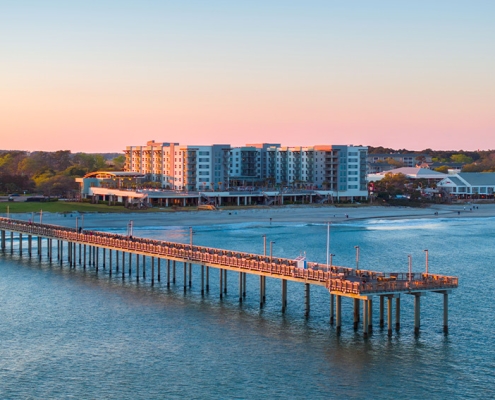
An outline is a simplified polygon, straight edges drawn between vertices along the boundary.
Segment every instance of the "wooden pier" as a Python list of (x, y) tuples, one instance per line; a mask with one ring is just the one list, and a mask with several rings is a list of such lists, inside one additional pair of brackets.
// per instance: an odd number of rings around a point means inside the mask
[[(280, 279), (282, 287), (281, 309), (284, 313), (287, 308), (287, 280), (305, 284), (305, 315), (310, 315), (310, 285), (326, 286), (330, 294), (330, 323), (336, 325), (337, 334), (341, 332), (342, 297), (353, 298), (354, 312), (354, 330), (359, 327), (361, 302), (363, 336), (368, 336), (373, 328), (373, 299), (379, 298), (379, 327), (385, 327), (385, 301), (387, 305), (387, 320), (388, 334), (392, 336), (393, 324), (393, 302), (395, 298), (395, 329), (400, 330), (400, 300), (402, 294), (414, 295), (414, 330), (418, 335), (420, 327), (420, 298), (428, 292), (443, 294), (443, 330), (448, 334), (448, 296), (458, 285), (458, 278), (436, 274), (407, 272), (387, 273), (336, 266), (331, 266), (310, 262), (306, 263), (306, 268), (299, 268), (296, 260), (221, 249), (120, 235), (96, 231), (90, 231), (4, 218), (0, 218), (0, 246), (3, 253), (8, 252), (6, 236), (8, 231), (10, 238), (10, 253), (13, 253), (14, 233), (19, 237), (18, 254), (23, 255), (23, 235), (27, 236), (27, 255), (33, 257), (33, 239), (37, 246), (37, 256), (41, 261), (43, 248), (42, 241), (46, 240), (46, 256), (51, 263), (55, 259), (62, 265), (64, 257), (71, 267), (75, 267), (77, 263), (83, 267), (92, 266), (97, 270), (101, 266), (105, 269), (108, 261), (109, 273), (132, 276), (132, 264), (134, 259), (136, 280), (140, 280), (140, 259), (142, 263), (142, 280), (146, 279), (146, 258), (151, 262), (151, 285), (161, 280), (162, 261), (166, 261), (166, 273), (167, 285), (175, 284), (177, 263), (182, 263), (184, 292), (192, 285), (192, 265), (199, 265), (201, 273), (201, 295), (209, 291), (209, 268), (219, 268), (219, 297), (223, 297), (227, 290), (227, 271), (237, 272), (239, 281), (239, 302), (246, 296), (246, 274), (258, 275), (260, 279), (260, 308), (265, 304), (266, 277)], [(56, 245), (56, 255), (53, 254), (54, 240)], [(64, 246), (67, 252), (64, 256)]]

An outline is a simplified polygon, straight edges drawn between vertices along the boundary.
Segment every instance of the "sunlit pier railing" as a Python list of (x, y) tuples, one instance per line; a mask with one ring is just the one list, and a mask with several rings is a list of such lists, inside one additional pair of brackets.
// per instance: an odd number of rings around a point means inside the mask
[[(458, 287), (458, 278), (436, 274), (404, 272), (388, 273), (337, 266), (329, 266), (313, 262), (307, 262), (307, 268), (299, 268), (295, 260), (236, 251), (115, 234), (105, 232), (84, 230), (4, 218), (0, 218), (0, 229), (2, 233), (2, 250), (5, 250), (5, 231), (58, 240), (58, 241), (118, 251), (126, 253), (161, 259), (177, 261), (192, 264), (239, 272), (240, 276), (246, 273), (281, 279), (285, 285), (285, 298), (286, 296), (286, 280), (306, 283), (307, 309), (309, 313), (309, 284), (324, 286), (330, 291), (332, 303), (334, 295), (341, 296), (350, 297), (368, 302), (374, 294), (380, 296), (380, 313), (382, 314), (384, 296), (391, 298), (402, 293), (416, 294), (419, 308), (419, 296), (425, 292), (437, 292), (444, 293), (445, 299), (450, 290)], [(444, 310), (444, 327), (446, 330), (446, 310)], [(259, 290), (264, 292), (262, 282)]]

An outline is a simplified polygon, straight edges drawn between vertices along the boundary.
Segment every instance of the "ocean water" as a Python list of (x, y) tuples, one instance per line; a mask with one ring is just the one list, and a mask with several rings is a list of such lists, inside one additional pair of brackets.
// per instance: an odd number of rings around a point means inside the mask
[[(390, 337), (378, 325), (378, 297), (374, 303), (374, 328), (372, 336), (366, 340), (352, 328), (352, 300), (343, 299), (342, 335), (337, 337), (334, 326), (329, 325), (329, 293), (322, 287), (311, 287), (311, 316), (304, 318), (304, 286), (288, 282), (288, 312), (281, 314), (281, 286), (279, 280), (267, 279), (267, 303), (259, 310), (259, 277), (247, 276), (247, 297), (241, 306), (238, 301), (238, 274), (229, 271), (227, 296), (219, 300), (218, 271), (210, 269), (210, 292), (201, 297), (198, 266), (193, 267), (193, 286), (183, 293), (182, 266), (178, 264), (176, 285), (167, 290), (164, 267), (161, 282), (150, 285), (151, 262), (147, 262), (147, 280), (109, 275), (108, 270), (60, 265), (28, 258), (25, 243), (23, 258), (19, 257), (16, 239), (12, 255), (8, 242), (6, 252), (0, 256), (0, 398), (44, 399), (61, 398), (147, 399), (170, 398), (212, 399), (295, 398), (406, 399), (495, 398), (495, 309), (492, 298), (495, 291), (495, 218), (457, 219), (376, 220), (350, 221), (331, 225), (330, 244), (334, 264), (354, 267), (356, 263), (355, 245), (360, 247), (359, 268), (386, 271), (408, 271), (408, 255), (412, 256), (414, 272), (425, 269), (425, 249), (429, 249), (429, 272), (459, 276), (459, 287), (449, 298), (449, 336), (442, 333), (442, 295), (432, 294), (421, 298), (421, 334), (413, 335), (413, 297), (404, 295), (401, 302), (401, 330)], [(305, 253), (310, 261), (326, 262), (327, 224), (248, 223), (194, 227), (194, 244), (263, 253), (263, 234), (273, 243), (273, 255), (292, 258)], [(134, 227), (133, 235), (189, 243), (189, 227), (159, 226)], [(99, 230), (107, 230), (103, 220)]]

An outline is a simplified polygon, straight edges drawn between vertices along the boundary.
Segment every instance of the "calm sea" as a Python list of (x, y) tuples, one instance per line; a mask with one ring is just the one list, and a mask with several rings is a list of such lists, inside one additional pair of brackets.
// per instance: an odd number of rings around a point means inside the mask
[[(421, 299), (421, 334), (416, 338), (413, 333), (413, 299), (406, 295), (402, 297), (401, 330), (390, 338), (378, 326), (378, 310), (375, 302), (373, 335), (367, 340), (352, 329), (352, 303), (348, 298), (343, 300), (343, 332), (339, 338), (329, 323), (329, 295), (324, 288), (311, 288), (311, 317), (304, 319), (304, 285), (288, 282), (288, 311), (281, 315), (281, 286), (278, 280), (267, 279), (267, 303), (263, 310), (259, 309), (259, 278), (248, 276), (246, 301), (238, 305), (238, 274), (229, 273), (227, 296), (219, 300), (218, 271), (211, 269), (210, 292), (202, 298), (199, 283), (199, 267), (193, 267), (193, 287), (183, 294), (182, 267), (178, 267), (177, 284), (167, 290), (164, 269), (161, 283), (149, 286), (150, 262), (146, 281), (110, 276), (107, 270), (77, 269), (27, 259), (25, 243), (23, 259), (19, 258), (16, 243), (13, 256), (8, 243), (6, 253), (0, 255), (0, 399), (61, 398), (149, 399), (166, 398), (208, 399), (305, 398), (393, 399), (495, 398), (495, 309), (493, 301), (495, 290), (495, 218), (469, 219), (363, 220), (331, 225), (330, 246), (335, 265), (355, 266), (355, 245), (360, 247), (360, 268), (387, 271), (408, 271), (408, 255), (412, 255), (414, 272), (425, 268), (425, 249), (429, 250), (429, 271), (459, 276), (460, 287), (449, 298), (449, 336), (442, 333), (442, 296), (434, 293)], [(326, 224), (286, 224), (250, 223), (194, 227), (194, 244), (263, 253), (263, 235), (273, 242), (273, 254), (291, 258), (305, 253), (310, 261), (326, 262)], [(189, 228), (167, 226), (134, 227), (133, 235), (189, 243)], [(100, 230), (107, 230), (102, 219)]]

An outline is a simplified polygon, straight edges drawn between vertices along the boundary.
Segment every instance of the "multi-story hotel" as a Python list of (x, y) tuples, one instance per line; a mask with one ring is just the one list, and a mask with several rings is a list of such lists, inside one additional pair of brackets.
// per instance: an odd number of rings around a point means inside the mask
[(202, 146), (182, 145), (175, 143), (149, 141), (145, 146), (128, 146), (125, 151), (126, 158), (125, 171), (145, 173), (151, 181), (158, 182), (164, 188), (179, 190), (223, 190), (235, 186), (275, 186), (329, 190), (345, 196), (361, 197), (367, 195), (366, 175), (367, 171), (367, 147), (347, 145), (320, 145), (309, 147), (283, 147), (279, 144), (249, 144), (243, 147), (234, 147), (224, 144)]

